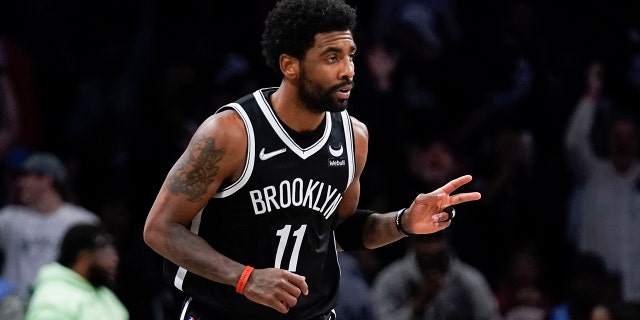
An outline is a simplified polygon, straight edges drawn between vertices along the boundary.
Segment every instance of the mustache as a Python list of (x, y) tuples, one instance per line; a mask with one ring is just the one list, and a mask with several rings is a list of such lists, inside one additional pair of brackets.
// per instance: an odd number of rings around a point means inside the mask
[(337, 91), (341, 88), (345, 86), (349, 85), (353, 88), (352, 89), (356, 87), (354, 81), (350, 80), (345, 80), (340, 83), (336, 85), (331, 88), (331, 91)]

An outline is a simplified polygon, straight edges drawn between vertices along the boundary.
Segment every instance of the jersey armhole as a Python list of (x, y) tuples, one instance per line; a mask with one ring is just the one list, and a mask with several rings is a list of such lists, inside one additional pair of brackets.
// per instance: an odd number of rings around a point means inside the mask
[(346, 188), (349, 188), (355, 177), (356, 166), (355, 153), (355, 139), (352, 126), (351, 119), (349, 115), (345, 110), (341, 114), (347, 148), (348, 168), (348, 178)]
[(244, 168), (240, 178), (233, 183), (219, 190), (212, 198), (224, 198), (233, 194), (247, 183), (251, 175), (254, 166), (255, 158), (255, 139), (253, 127), (249, 117), (240, 104), (236, 103), (232, 103), (222, 107), (215, 112), (218, 113), (224, 110), (232, 109), (240, 116), (244, 124), (247, 136), (247, 155)]

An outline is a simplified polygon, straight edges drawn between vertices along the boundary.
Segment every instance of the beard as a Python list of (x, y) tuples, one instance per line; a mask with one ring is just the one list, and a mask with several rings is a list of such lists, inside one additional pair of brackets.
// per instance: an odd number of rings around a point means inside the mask
[(96, 289), (102, 286), (106, 286), (108, 287), (113, 284), (114, 279), (111, 275), (106, 269), (94, 264), (89, 267), (87, 277), (87, 281), (91, 283)]
[(348, 99), (336, 99), (332, 95), (345, 85), (351, 85), (355, 87), (354, 83), (350, 80), (346, 79), (339, 84), (326, 89), (316, 82), (314, 82), (307, 77), (304, 69), (302, 68), (300, 72), (299, 91), (299, 96), (304, 107), (308, 110), (315, 113), (332, 112), (340, 112), (346, 110), (348, 103)]

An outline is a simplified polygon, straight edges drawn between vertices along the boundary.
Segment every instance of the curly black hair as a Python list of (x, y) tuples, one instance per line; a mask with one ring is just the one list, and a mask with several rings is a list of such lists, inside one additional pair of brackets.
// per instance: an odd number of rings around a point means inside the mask
[(280, 73), (279, 62), (279, 56), (284, 53), (301, 60), (305, 57), (305, 52), (313, 46), (316, 34), (327, 32), (348, 30), (353, 31), (356, 25), (356, 10), (341, 0), (282, 0), (277, 3), (274, 9), (270, 11), (267, 17), (261, 43), (262, 47), (262, 54), (265, 59), (266, 64), (276, 72)]

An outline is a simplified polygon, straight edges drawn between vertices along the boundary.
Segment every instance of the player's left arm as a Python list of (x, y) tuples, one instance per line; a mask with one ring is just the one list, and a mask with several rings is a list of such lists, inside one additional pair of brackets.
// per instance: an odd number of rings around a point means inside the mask
[[(359, 220), (356, 224), (361, 225), (354, 229), (349, 228), (348, 232), (357, 233), (361, 233), (362, 244), (364, 248), (371, 249), (379, 247), (401, 239), (404, 235), (397, 230), (395, 226), (395, 217), (393, 213), (386, 213), (386, 214), (366, 212), (360, 211), (356, 213), (360, 195), (360, 178), (365, 166), (368, 154), (368, 144), (369, 134), (366, 125), (355, 118), (351, 117), (354, 135), (354, 142), (356, 169), (354, 180), (345, 192), (339, 207), (340, 222), (344, 222), (348, 218), (353, 219), (348, 223), (353, 225), (353, 220)], [(338, 245), (346, 237), (338, 235)], [(361, 238), (356, 234), (352, 234), (348, 237), (356, 237)], [(345, 251), (350, 251), (346, 247)]]
[[(413, 202), (405, 210), (398, 221), (398, 210), (386, 213), (378, 213), (357, 209), (360, 192), (360, 177), (366, 162), (368, 150), (368, 131), (365, 125), (356, 119), (352, 118), (355, 146), (356, 170), (354, 180), (345, 192), (339, 207), (340, 225), (336, 230), (336, 238), (341, 248), (348, 251), (345, 245), (349, 243), (349, 247), (356, 250), (361, 248), (372, 249), (383, 246), (398, 240), (407, 235), (398, 229), (402, 228), (407, 233), (420, 234), (432, 233), (447, 228), (451, 223), (448, 213), (444, 212), (445, 208), (465, 202), (478, 200), (481, 196), (479, 192), (471, 192), (451, 194), (456, 190), (471, 181), (472, 177), (468, 174), (452, 180), (441, 187), (428, 193), (418, 194)], [(398, 228), (397, 223), (402, 227)]]

